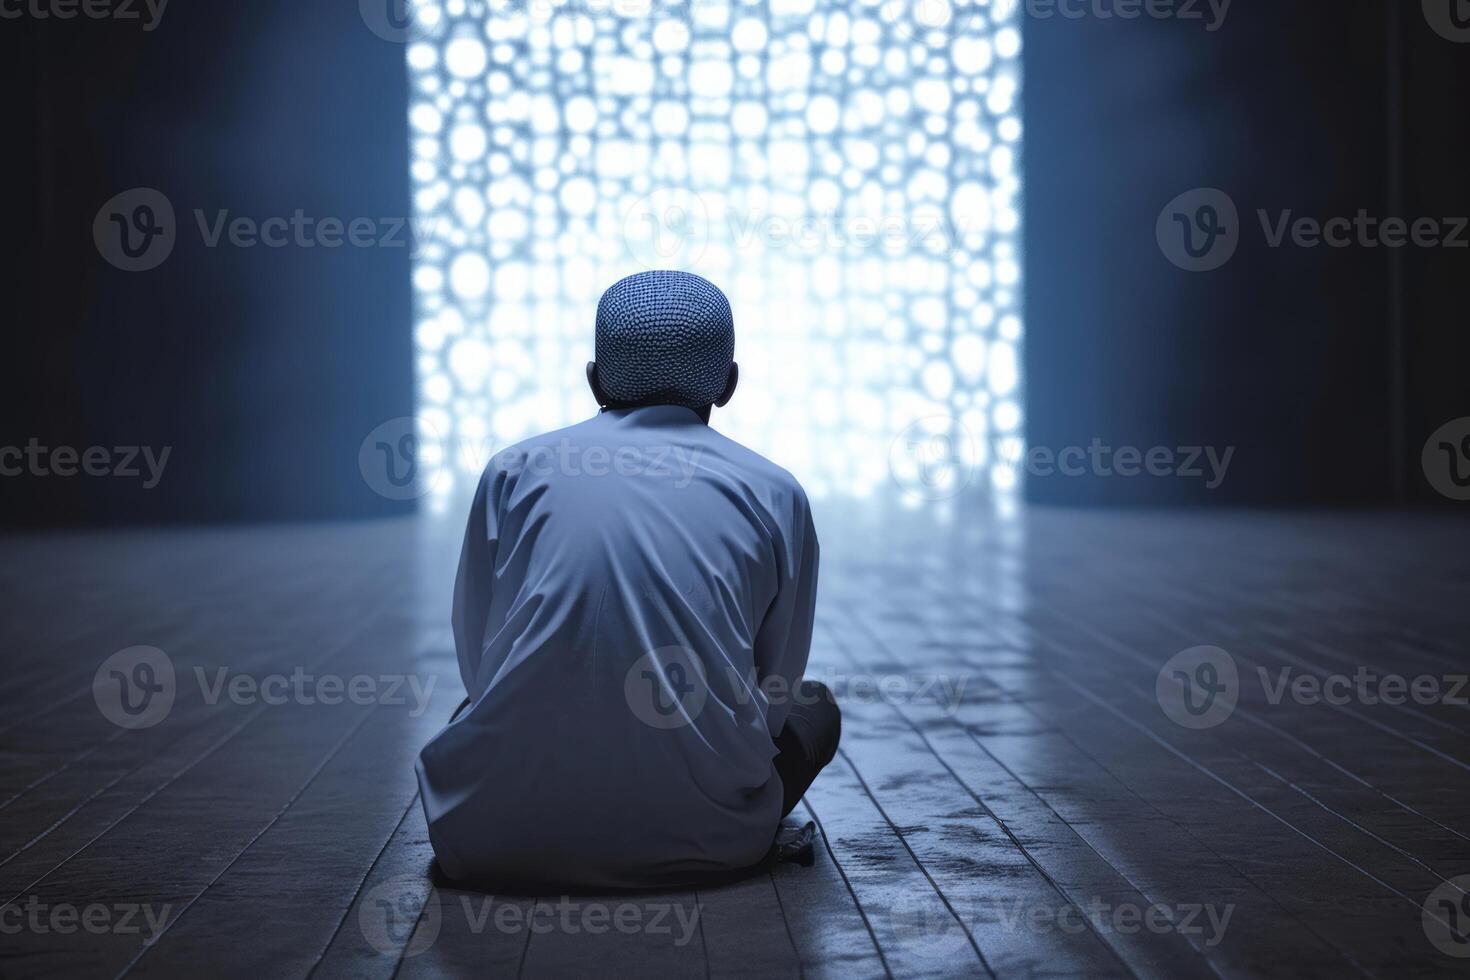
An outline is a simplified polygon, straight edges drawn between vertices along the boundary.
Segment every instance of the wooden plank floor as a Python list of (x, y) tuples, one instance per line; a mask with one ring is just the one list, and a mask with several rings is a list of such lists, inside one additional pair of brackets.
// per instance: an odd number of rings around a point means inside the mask
[[(462, 697), (445, 621), (458, 527), (431, 518), (350, 525), (22, 534), (3, 538), (4, 669), (0, 680), (0, 976), (389, 976), (936, 977), (1453, 976), (1470, 961), (1470, 706), (1454, 678), (1470, 672), (1470, 524), (1434, 515), (1027, 511), (1011, 521), (872, 507), (819, 510), (825, 555), (811, 673), (836, 689), (844, 707), (844, 745), (796, 813), (822, 830), (814, 867), (780, 866), (725, 887), (625, 896), (493, 896), (455, 889), (437, 880), (412, 772), (413, 757)], [(176, 678), (172, 708), (153, 726), (129, 731), (104, 716), (92, 680), (110, 654), (141, 645), (163, 650)], [(1183, 727), (1163, 709), (1158, 678), (1173, 655), (1202, 645), (1224, 649), (1238, 671), (1233, 712), (1213, 727)], [(1435, 678), (1440, 696), (1389, 703), (1354, 691), (1338, 704), (1275, 692), (1277, 683), (1324, 683), (1363, 672), (1377, 678), (1361, 690), (1391, 694), (1382, 677)], [(309, 693), (327, 676), (362, 685), (335, 705), (282, 693), (298, 674)]]

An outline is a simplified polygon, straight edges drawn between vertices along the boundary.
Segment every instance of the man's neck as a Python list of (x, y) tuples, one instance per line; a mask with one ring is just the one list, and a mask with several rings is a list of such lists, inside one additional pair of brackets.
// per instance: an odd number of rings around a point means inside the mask
[[(637, 402), (633, 403), (616, 403), (600, 406), (600, 412), (632, 410), (663, 405), (672, 405), (676, 403), (662, 402)], [(704, 424), (709, 424), (712, 413), (712, 405), (695, 408), (680, 405), (679, 407), (685, 407), (696, 414)]]

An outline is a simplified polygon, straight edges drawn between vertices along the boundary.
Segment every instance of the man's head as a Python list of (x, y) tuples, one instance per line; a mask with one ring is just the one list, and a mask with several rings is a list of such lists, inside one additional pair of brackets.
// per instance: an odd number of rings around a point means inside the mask
[(729, 302), (717, 287), (699, 276), (677, 271), (649, 271), (624, 278), (608, 289), (600, 299), (596, 319), (595, 360), (587, 365), (588, 382), (599, 405), (616, 408), (660, 404), (679, 404), (698, 411), (707, 420), (711, 405), (724, 405), (733, 394), (739, 372), (734, 360), (733, 322)]

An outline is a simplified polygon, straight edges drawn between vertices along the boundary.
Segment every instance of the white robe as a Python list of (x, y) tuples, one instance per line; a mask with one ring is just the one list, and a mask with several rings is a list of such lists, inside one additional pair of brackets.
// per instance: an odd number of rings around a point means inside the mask
[(690, 408), (663, 405), (607, 412), (497, 454), (482, 476), (469, 517), (454, 595), (453, 626), (460, 670), (471, 704), (423, 749), (417, 770), (434, 853), (448, 876), (548, 885), (626, 887), (675, 885), (755, 863), (767, 852), (779, 822), (783, 787), (773, 768), (774, 745), (809, 657), (819, 550), (806, 495), (790, 473), (709, 428)]

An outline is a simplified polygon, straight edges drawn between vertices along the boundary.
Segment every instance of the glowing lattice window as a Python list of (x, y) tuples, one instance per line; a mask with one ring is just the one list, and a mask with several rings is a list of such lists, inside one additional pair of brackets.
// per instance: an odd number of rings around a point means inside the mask
[[(889, 0), (881, 3), (775, 0), (754, 3), (650, 0), (451, 0), (415, 8), (423, 39), (410, 44), (412, 165), (419, 247), (415, 275), (421, 419), (446, 448), (449, 477), (435, 481), (436, 496), (461, 488), (495, 448), (593, 413), (581, 366), (591, 355), (595, 305), (601, 290), (623, 275), (649, 268), (679, 268), (704, 274), (728, 293), (734, 310), (742, 387), (716, 426), (796, 472), (813, 495), (866, 495), (895, 477), (945, 494), (965, 481), (1002, 492), (1014, 487), (1020, 450), (1019, 33), (1012, 1)], [(926, 475), (935, 438), (950, 465)]]

